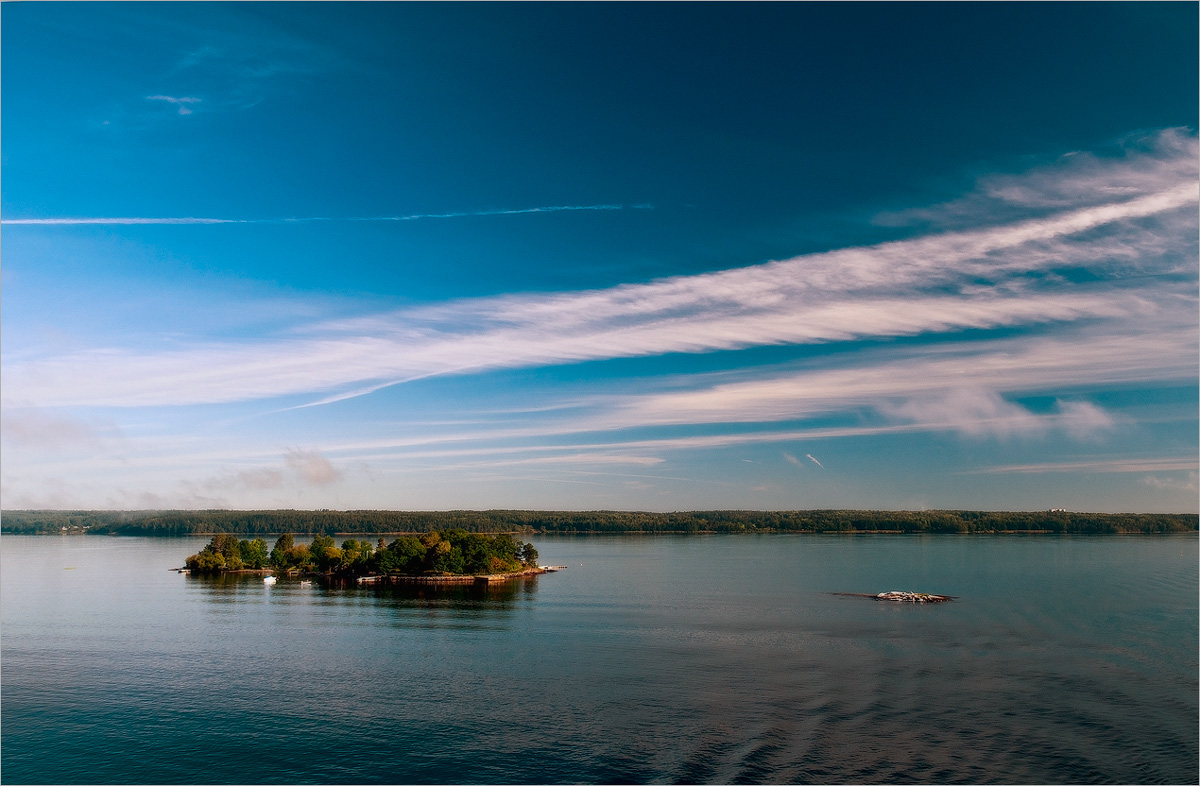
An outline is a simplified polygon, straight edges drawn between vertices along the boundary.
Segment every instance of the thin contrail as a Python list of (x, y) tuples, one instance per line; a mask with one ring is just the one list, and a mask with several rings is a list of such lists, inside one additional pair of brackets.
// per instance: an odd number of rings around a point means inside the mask
[(232, 219), (187, 217), (156, 218), (136, 217), (116, 217), (112, 218), (54, 218), (32, 219), (3, 219), (0, 223), (7, 225), (131, 225), (154, 224), (214, 224), (237, 223), (261, 223), (261, 221)]
[(823, 466), (820, 461), (817, 460), (812, 454), (806, 453), (806, 457), (809, 459), (819, 467), (823, 469)]
[(459, 212), (432, 214), (416, 214), (404, 216), (386, 217), (352, 218), (346, 220), (361, 221), (403, 221), (434, 218), (452, 218), (478, 216), (509, 215), (535, 213), (569, 211), (599, 211), (622, 210), (628, 207), (634, 209), (649, 209), (649, 205), (600, 204), (602, 205), (564, 206), (552, 206), (516, 209), (503, 209), (480, 211)]
[(501, 215), (509, 215), (571, 211), (614, 211), (630, 209), (653, 209), (651, 204), (600, 204), (596, 205), (560, 205), (529, 208), (418, 214), (398, 216), (344, 217), (306, 217), (251, 219), (200, 217), (96, 217), (3, 219), (0, 224), (9, 225), (44, 225), (59, 226), (82, 225), (199, 225), (222, 224), (258, 224), (345, 221), (374, 222), (393, 222), (419, 220)]

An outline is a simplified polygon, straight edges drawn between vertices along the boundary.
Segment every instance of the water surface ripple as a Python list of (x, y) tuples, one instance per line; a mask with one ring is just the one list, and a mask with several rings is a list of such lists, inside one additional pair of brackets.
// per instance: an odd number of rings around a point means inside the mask
[[(199, 580), (168, 572), (205, 540), (5, 536), (0, 551), (0, 766), (5, 783), (786, 783), (805, 782), (888, 783), (1188, 783), (1198, 781), (1198, 554), (1196, 537), (778, 536), (542, 538), (534, 541), (544, 560), (569, 569), (495, 590), (325, 589), (283, 580), (269, 589), (256, 579)], [(955, 602), (934, 605), (888, 604), (833, 593), (910, 589), (960, 596)]]

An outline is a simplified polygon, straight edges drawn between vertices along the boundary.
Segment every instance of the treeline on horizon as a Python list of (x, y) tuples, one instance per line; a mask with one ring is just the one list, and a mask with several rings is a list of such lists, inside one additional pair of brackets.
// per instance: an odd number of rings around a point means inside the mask
[(632, 533), (720, 533), (771, 532), (848, 533), (862, 532), (945, 533), (1040, 532), (1062, 534), (1151, 534), (1197, 532), (1200, 524), (1197, 514), (1114, 514), (1059, 511), (1011, 512), (949, 510), (911, 511), (849, 510), (638, 512), (618, 511), (532, 511), (510, 510), (423, 512), (372, 510), (350, 511), (320, 510), (90, 511), (16, 510), (0, 512), (0, 532), (11, 534), (75, 533), (150, 536), (230, 534), (381, 534), (422, 533), (453, 529), (476, 533), (567, 534)]

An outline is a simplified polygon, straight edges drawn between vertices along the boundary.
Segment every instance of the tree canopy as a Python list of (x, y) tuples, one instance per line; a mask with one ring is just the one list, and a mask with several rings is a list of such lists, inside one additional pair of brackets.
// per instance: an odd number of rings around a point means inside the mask
[(264, 568), (269, 560), (265, 541), (261, 538), (241, 541), (234, 535), (222, 533), (213, 536), (211, 542), (200, 552), (187, 558), (185, 565), (190, 571), (202, 573)]
[(368, 540), (347, 539), (338, 547), (333, 537), (323, 534), (317, 535), (310, 544), (296, 544), (292, 533), (281, 534), (268, 556), (265, 540), (240, 541), (234, 534), (218, 533), (202, 551), (187, 558), (185, 566), (194, 573), (215, 573), (268, 566), (281, 571), (291, 570), (348, 575), (365, 575), (373, 573), (392, 573), (406, 575), (480, 575), (519, 572), (537, 565), (538, 552), (531, 544), (518, 541), (506, 534), (492, 536), (455, 529), (398, 537), (389, 545), (382, 537), (376, 546)]

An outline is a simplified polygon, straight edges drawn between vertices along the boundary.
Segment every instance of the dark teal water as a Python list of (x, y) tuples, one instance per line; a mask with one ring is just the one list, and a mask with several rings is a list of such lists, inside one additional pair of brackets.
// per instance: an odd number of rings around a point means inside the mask
[[(192, 579), (169, 572), (206, 540), (5, 536), (0, 543), (0, 771), (4, 783), (386, 783), (853, 782), (1194, 783), (1198, 775), (1198, 542), (1195, 536), (1071, 538), (1046, 537), (746, 536), (537, 539), (542, 561), (571, 567), (494, 592), (406, 592)], [(830, 594), (910, 589), (961, 596), (956, 602), (931, 606), (894, 605)]]

